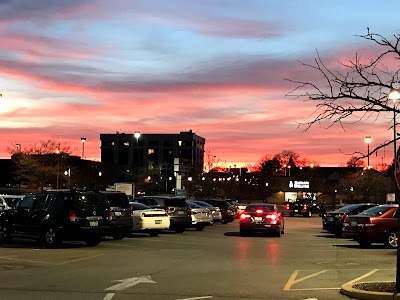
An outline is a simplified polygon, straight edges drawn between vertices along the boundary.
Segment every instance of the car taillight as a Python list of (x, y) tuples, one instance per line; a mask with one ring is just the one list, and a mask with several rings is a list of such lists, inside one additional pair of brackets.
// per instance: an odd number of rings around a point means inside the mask
[(307, 204), (304, 204), (303, 207), (305, 209), (307, 209)]
[(290, 205), (288, 204), (286, 204), (286, 209), (290, 210), (288, 209), (290, 209)]
[(108, 218), (111, 222), (113, 218), (112, 214), (113, 215), (111, 211), (110, 210), (108, 214)]
[(77, 220), (76, 216), (76, 212), (72, 210), (71, 210), (69, 215), (69, 219), (71, 222), (75, 222)]
[(175, 210), (175, 208), (173, 207), (167, 207), (166, 210), (168, 213), (173, 213)]
[(187, 211), (190, 216), (192, 213), (193, 213), (191, 208), (188, 208)]
[(343, 222), (346, 218), (347, 216), (347, 215), (345, 212), (344, 214), (342, 214), (341, 218)]
[(132, 218), (134, 216), (134, 212), (132, 210), (130, 214), (131, 216)]
[(272, 215), (267, 215), (266, 217), (267, 219), (276, 220), (278, 219), (278, 215), (274, 214), (270, 214)]
[(242, 219), (246, 219), (252, 217), (248, 214), (242, 213), (244, 214), (241, 214), (240, 218)]

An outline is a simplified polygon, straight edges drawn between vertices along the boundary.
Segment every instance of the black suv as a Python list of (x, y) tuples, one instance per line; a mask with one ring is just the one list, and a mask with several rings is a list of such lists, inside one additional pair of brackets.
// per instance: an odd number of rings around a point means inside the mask
[(47, 247), (54, 247), (65, 240), (77, 240), (85, 241), (88, 246), (95, 246), (99, 244), (102, 238), (109, 229), (109, 215), (110, 213), (108, 200), (104, 194), (97, 192), (82, 191), (82, 192), (72, 190), (70, 191), (49, 191), (27, 195), (18, 204), (15, 210), (9, 210), (0, 212), (0, 242), (11, 240), (12, 237), (18, 237), (38, 239), (44, 242)]
[(315, 200), (310, 199), (306, 198), (300, 198), (296, 200), (297, 201), (287, 203), (286, 208), (289, 212), (289, 216), (292, 217), (298, 214), (303, 216), (304, 217), (310, 217), (315, 213), (318, 211), (318, 206)]
[(192, 226), (191, 209), (184, 198), (180, 197), (156, 196), (145, 196), (141, 197), (135, 198), (135, 201), (146, 205), (152, 208), (161, 208), (165, 210), (168, 214), (170, 218), (170, 230), (174, 230), (175, 232), (180, 233), (184, 232), (186, 228)]
[(210, 204), (215, 207), (219, 207), (220, 209), (222, 218), (221, 221), (222, 224), (226, 224), (235, 220), (237, 216), (237, 207), (228, 201), (224, 200), (216, 199), (200, 199)]
[(132, 227), (131, 207), (130, 205), (128, 196), (122, 192), (101, 192), (106, 196), (109, 202), (110, 208), (110, 222), (111, 228), (107, 235), (111, 235), (114, 239), (118, 240), (123, 238), (128, 235)]

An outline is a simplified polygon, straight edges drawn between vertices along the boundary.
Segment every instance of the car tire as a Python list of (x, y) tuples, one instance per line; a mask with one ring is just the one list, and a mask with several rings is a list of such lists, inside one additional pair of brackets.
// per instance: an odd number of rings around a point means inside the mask
[(294, 213), (290, 212), (289, 215), (290, 217), (294, 217)]
[(121, 229), (117, 230), (115, 230), (112, 235), (113, 239), (116, 240), (122, 240), (125, 236), (125, 232)]
[(276, 237), (281, 237), (281, 230), (280, 229), (276, 231), (274, 235)]
[(312, 216), (312, 212), (310, 211), (307, 212), (303, 214), (305, 215), (303, 215), (304, 217), (308, 217), (308, 218)]
[(364, 239), (361, 239), (357, 240), (358, 243), (361, 247), (366, 248), (370, 246), (371, 246), (372, 243), (369, 241)]
[(177, 233), (183, 233), (185, 231), (185, 227), (177, 227), (173, 230)]
[(0, 225), (0, 243), (4, 242), (8, 242), (11, 241), (12, 238), (10, 234), (10, 230), (8, 226), (3, 224), (4, 225)]
[(397, 249), (398, 245), (398, 236), (397, 232), (393, 231), (391, 231), (387, 233), (385, 237), (385, 246), (388, 247), (386, 248)]
[(204, 228), (204, 226), (202, 225), (197, 225), (195, 228), (196, 231), (202, 231)]
[(285, 232), (285, 230), (284, 225), (281, 230), (281, 234), (284, 234)]
[(224, 219), (222, 220), (221, 221), (222, 224), (227, 224), (228, 222), (228, 221)]
[(47, 225), (44, 230), (43, 233), (42, 239), (46, 247), (53, 248), (59, 246), (59, 245), (61, 242), (59, 237), (59, 233), (56, 228), (55, 226), (50, 224), (51, 225)]
[(84, 240), (87, 245), (87, 246), (92, 247), (97, 246), (101, 241), (101, 236), (98, 234), (92, 234), (94, 235), (88, 236), (84, 239), (86, 240)]
[(155, 237), (159, 235), (160, 231), (158, 230), (150, 230), (146, 232), (148, 233), (150, 237)]

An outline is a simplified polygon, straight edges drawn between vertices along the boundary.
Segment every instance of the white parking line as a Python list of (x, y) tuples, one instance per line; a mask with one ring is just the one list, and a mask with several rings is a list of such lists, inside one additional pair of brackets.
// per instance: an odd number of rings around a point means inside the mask
[(178, 299), (175, 300), (191, 300), (206, 299), (210, 299), (214, 297), (212, 296), (204, 296), (200, 297), (186, 298)]
[(344, 284), (351, 284), (355, 282), (360, 281), (360, 280), (369, 276), (378, 271), (380, 269), (375, 269), (361, 276), (346, 283)]

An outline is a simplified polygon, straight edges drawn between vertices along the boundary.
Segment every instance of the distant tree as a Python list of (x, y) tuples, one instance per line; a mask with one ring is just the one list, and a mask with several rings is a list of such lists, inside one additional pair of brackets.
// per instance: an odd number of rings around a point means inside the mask
[(23, 149), (8, 148), (12, 159), (16, 165), (16, 170), (15, 175), (17, 182), (26, 184), (31, 189), (37, 190), (50, 185), (54, 188), (56, 187), (62, 177), (66, 165), (65, 158), (69, 155), (70, 147), (69, 145), (63, 145), (59, 142), (55, 140), (47, 140), (36, 144), (30, 145), (22, 150)]
[[(369, 52), (362, 57), (357, 52), (354, 59), (347, 62), (340, 62), (337, 67), (325, 64), (318, 52), (312, 64), (300, 62), (309, 75), (300, 79), (287, 79), (297, 86), (286, 95), (300, 101), (310, 101), (315, 102), (316, 110), (310, 122), (299, 123), (299, 127), (308, 129), (314, 125), (326, 125), (326, 129), (338, 124), (344, 129), (346, 124), (365, 122), (369, 123), (380, 120), (382, 114), (387, 118), (393, 117), (393, 110), (397, 115), (400, 111), (399, 106), (394, 106), (393, 101), (388, 101), (388, 94), (392, 88), (400, 89), (400, 34), (395, 34), (390, 38), (371, 32), (367, 27), (367, 34), (357, 36), (378, 46), (382, 50), (371, 57), (365, 57), (373, 52)], [(393, 143), (394, 139), (384, 142), (370, 151), (370, 155), (386, 145)], [(312, 74), (321, 75), (313, 82), (303, 78), (312, 78)], [(393, 128), (393, 120), (387, 124), (388, 129)], [(353, 152), (363, 158), (368, 155), (357, 152)]]
[(356, 156), (353, 156), (347, 161), (346, 166), (349, 167), (364, 167), (365, 165), (364, 161), (360, 159)]
[(206, 173), (216, 168), (221, 167), (220, 164), (221, 160), (209, 150), (207, 150), (206, 152), (205, 150), (204, 161), (204, 168)]

